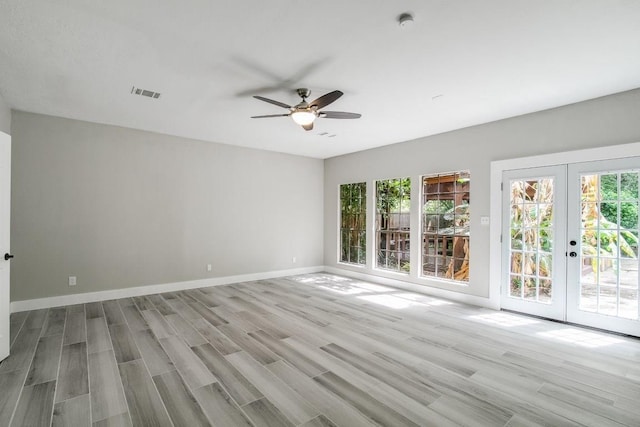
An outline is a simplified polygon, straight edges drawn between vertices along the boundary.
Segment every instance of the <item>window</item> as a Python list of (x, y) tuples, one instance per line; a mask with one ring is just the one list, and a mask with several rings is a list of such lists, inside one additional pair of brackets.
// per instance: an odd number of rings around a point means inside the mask
[(340, 261), (342, 262), (362, 265), (366, 264), (366, 183), (353, 183), (340, 185), (341, 222), (340, 243)]
[(410, 178), (401, 178), (397, 179), (376, 181), (376, 204), (377, 208), (376, 227), (377, 267), (383, 269), (406, 273), (410, 271), (410, 201), (411, 185)]
[(469, 224), (470, 178), (469, 170), (451, 173), (423, 176), (422, 181), (423, 202), (422, 223), (422, 275), (452, 280), (460, 282), (469, 282), (469, 243), (470, 239)]

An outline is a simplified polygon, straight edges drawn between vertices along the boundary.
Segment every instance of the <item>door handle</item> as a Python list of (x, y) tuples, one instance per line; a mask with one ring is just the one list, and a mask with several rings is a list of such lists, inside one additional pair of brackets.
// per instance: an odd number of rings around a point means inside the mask
[(569, 256), (572, 257), (576, 257), (577, 255), (577, 253), (573, 251), (569, 253)]
[(8, 254), (10, 253), (5, 253), (4, 258), (4, 259), (8, 261), (9, 260), (12, 258), (14, 258), (14, 255)]

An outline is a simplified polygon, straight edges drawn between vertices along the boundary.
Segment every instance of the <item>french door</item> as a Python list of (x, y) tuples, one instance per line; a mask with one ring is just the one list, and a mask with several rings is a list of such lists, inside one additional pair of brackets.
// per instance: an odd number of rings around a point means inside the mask
[(640, 336), (638, 254), (640, 225), (638, 216), (639, 206), (640, 158), (620, 159), (509, 171), (503, 174), (503, 272), (502, 307), (554, 319)]
[(501, 300), (501, 307), (508, 309), (558, 320), (565, 320), (566, 307), (566, 166), (552, 166), (509, 171), (503, 173), (503, 223), (502, 238), (503, 268)]

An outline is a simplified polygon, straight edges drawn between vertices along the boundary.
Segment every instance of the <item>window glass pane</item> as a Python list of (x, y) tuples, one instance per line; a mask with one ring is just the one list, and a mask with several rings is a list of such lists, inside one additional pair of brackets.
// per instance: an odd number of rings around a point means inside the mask
[(341, 215), (340, 222), (340, 262), (364, 265), (366, 262), (366, 183), (354, 183), (340, 185), (340, 211)]
[[(469, 282), (469, 249), (470, 227), (470, 176), (469, 171), (454, 172), (422, 176), (422, 225), (423, 229), (422, 252), (423, 257), (421, 274), (424, 276), (437, 277), (464, 283)], [(511, 217), (513, 226), (521, 224), (520, 218)]]
[[(408, 274), (410, 266), (410, 250), (409, 237), (410, 227), (411, 183), (410, 178), (398, 178), (394, 179), (376, 181), (376, 245), (378, 253), (376, 264), (378, 268), (385, 269)], [(428, 191), (430, 184), (424, 183), (424, 191)], [(437, 223), (433, 223), (430, 227), (437, 227)], [(429, 225), (425, 225), (425, 231)], [(433, 184), (438, 185), (437, 181)]]

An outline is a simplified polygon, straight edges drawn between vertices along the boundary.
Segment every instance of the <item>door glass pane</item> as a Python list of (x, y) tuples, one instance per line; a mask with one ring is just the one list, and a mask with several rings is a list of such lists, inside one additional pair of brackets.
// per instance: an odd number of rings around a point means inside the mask
[(553, 192), (554, 180), (551, 176), (530, 180), (516, 180), (510, 181), (510, 258), (511, 259), (509, 297), (546, 304), (550, 304), (552, 295), (553, 227), (554, 214), (553, 207)]
[(581, 247), (580, 310), (637, 320), (638, 314), (638, 172), (631, 170), (612, 172), (592, 173), (581, 175)]

